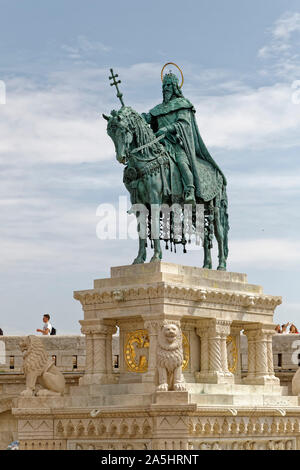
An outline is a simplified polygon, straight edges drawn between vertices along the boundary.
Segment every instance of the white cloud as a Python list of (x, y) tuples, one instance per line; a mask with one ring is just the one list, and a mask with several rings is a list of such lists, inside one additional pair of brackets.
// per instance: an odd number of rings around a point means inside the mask
[(263, 189), (265, 190), (271, 189), (276, 190), (286, 190), (284, 191), (295, 190), (300, 191), (300, 175), (292, 173), (287, 174), (257, 173), (250, 174), (244, 173), (234, 173), (230, 178), (230, 185), (236, 188), (245, 188), (249, 190), (265, 188)]
[(18, 82), (18, 88), (13, 88), (15, 83), (8, 83), (9, 91), (6, 105), (0, 107), (0, 162), (5, 163), (19, 160), (22, 164), (41, 163), (74, 163), (98, 161), (109, 159), (113, 157), (113, 145), (106, 133), (106, 123), (100, 113), (101, 105), (98, 113), (89, 103), (85, 104), (81, 95), (74, 90), (62, 91), (58, 87), (50, 88), (46, 85), (43, 90), (29, 88), (24, 84), (23, 89)]
[(62, 50), (66, 53), (69, 58), (77, 60), (80, 59), (87, 59), (92, 55), (102, 53), (106, 53), (110, 51), (111, 47), (101, 42), (92, 40), (83, 35), (79, 35), (75, 40), (73, 45), (65, 44), (61, 46)]
[(300, 241), (296, 240), (280, 239), (272, 238), (270, 239), (259, 239), (231, 240), (229, 248), (230, 250), (230, 264), (243, 270), (255, 267), (257, 269), (265, 269), (278, 268), (280, 265), (280, 269), (297, 268), (299, 267), (300, 257)]
[(255, 89), (249, 89), (241, 93), (230, 94), (221, 96), (213, 96), (203, 97), (200, 102), (195, 103), (200, 131), (205, 142), (209, 146), (229, 149), (278, 148), (285, 148), (300, 145), (300, 116), (299, 107), (292, 102), (292, 89), (286, 84), (277, 84), (272, 86)]
[(123, 81), (129, 80), (133, 83), (137, 82), (142, 83), (142, 81), (156, 80), (160, 83), (161, 64), (144, 62), (140, 63), (134, 64), (128, 67), (120, 67), (119, 72), (120, 77), (125, 80)]
[[(0, 160), (2, 164), (15, 162), (24, 165), (35, 163), (68, 163), (97, 162), (115, 159), (113, 143), (106, 133), (106, 123), (101, 116), (101, 112), (110, 108), (111, 104), (105, 101), (107, 93), (100, 92), (96, 84), (98, 73), (86, 71), (91, 90), (72, 87), (72, 83), (64, 84), (62, 75), (61, 81), (54, 84), (36, 87), (27, 80), (13, 80), (8, 83), (9, 92), (6, 105), (0, 107)], [(255, 89), (239, 87), (239, 91), (218, 96), (189, 97), (196, 107), (200, 131), (206, 144), (210, 147), (232, 149), (255, 148), (285, 148), (300, 144), (300, 118), (299, 107), (292, 102), (293, 89), (284, 84)], [(125, 81), (132, 77), (133, 82), (152, 73), (151, 77), (157, 79), (157, 67), (146, 64), (138, 64), (120, 72)], [(148, 95), (135, 108), (147, 110), (150, 99)], [(109, 98), (114, 102), (115, 98), (113, 94)]]
[(267, 32), (269, 39), (267, 43), (258, 51), (258, 58), (271, 60), (269, 66), (270, 72), (286, 79), (291, 79), (299, 74), (300, 68), (300, 57), (299, 53), (300, 39), (300, 12), (286, 12), (279, 18)]
[(300, 12), (287, 12), (280, 18), (276, 21), (272, 32), (274, 37), (283, 40), (288, 40), (293, 32), (300, 32)]

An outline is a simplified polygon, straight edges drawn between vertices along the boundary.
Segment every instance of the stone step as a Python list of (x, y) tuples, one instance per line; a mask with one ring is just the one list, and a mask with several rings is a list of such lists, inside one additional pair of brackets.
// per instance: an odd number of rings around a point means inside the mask
[[(212, 406), (216, 405), (223, 406), (229, 406), (282, 407), (298, 407), (298, 397), (294, 396), (265, 395), (251, 394), (248, 395), (244, 394), (206, 394), (190, 393), (189, 403), (195, 403), (200, 406)], [(81, 407), (88, 407), (93, 406), (97, 407), (106, 406), (143, 406), (150, 405), (153, 401), (154, 397), (152, 393), (145, 394), (131, 394), (109, 395), (100, 395), (96, 396), (86, 395), (66, 397), (67, 402), (67, 406), (78, 408)]]
[[(287, 387), (282, 387), (278, 385), (254, 385), (232, 384), (213, 384), (187, 383), (187, 389), (190, 394), (190, 403), (195, 403), (200, 406), (208, 405), (265, 406), (285, 407), (298, 406), (298, 397), (287, 396)], [(151, 404), (153, 400), (153, 394), (156, 388), (153, 384), (147, 383), (128, 383), (124, 384), (107, 384), (83, 385), (70, 388), (70, 406), (78, 407), (93, 406), (138, 406)]]
[(288, 388), (277, 385), (257, 385), (235, 384), (219, 384), (191, 383), (187, 383), (187, 389), (193, 394), (201, 394), (234, 395), (266, 395), (283, 396), (288, 395)]
[(124, 384), (105, 384), (85, 385), (75, 386), (70, 388), (70, 395), (73, 396), (84, 395), (86, 394), (90, 396), (111, 395), (125, 395), (129, 394), (134, 395), (151, 393), (155, 391), (155, 385), (147, 383), (128, 383)]
[[(187, 383), (186, 385), (188, 390), (192, 393), (203, 394), (224, 394), (252, 395), (250, 394), (285, 396), (288, 394), (288, 388), (277, 385), (255, 385), (233, 384), (217, 384)], [(105, 384), (85, 385), (70, 387), (70, 393), (72, 396), (77, 395), (88, 394), (91, 396), (106, 395), (137, 394), (150, 393), (155, 391), (155, 385), (148, 383), (126, 383), (124, 384)]]
[(121, 406), (119, 407), (128, 406), (128, 407), (137, 406), (149, 405), (153, 402), (152, 394), (141, 394), (137, 395), (127, 394), (123, 394), (121, 395), (109, 395), (89, 396), (73, 396), (67, 398), (67, 406), (77, 408), (95, 406), (93, 407), (110, 406)]
[[(249, 396), (253, 395), (258, 396), (263, 396), (265, 395), (277, 397), (284, 397), (288, 396), (288, 388), (277, 385), (255, 385), (233, 384), (213, 384), (187, 383), (186, 385), (189, 392), (196, 395), (228, 395)], [(93, 397), (108, 396), (115, 395), (119, 396), (124, 395), (136, 395), (153, 393), (156, 388), (154, 384), (146, 383), (128, 383), (124, 384), (105, 384), (85, 385), (70, 387), (70, 396), (81, 396), (83, 395)]]
[(205, 269), (196, 267), (178, 265), (170, 263), (161, 262), (159, 263), (147, 263), (140, 265), (134, 265), (115, 267), (111, 267), (111, 277), (107, 278), (94, 280), (94, 289), (123, 288), (127, 288), (149, 285), (149, 283), (158, 284), (164, 282), (174, 285), (181, 286), (182, 285), (195, 288), (211, 288), (216, 289), (232, 290), (247, 294), (262, 294), (263, 290), (261, 286), (248, 283), (246, 274)]
[(222, 406), (226, 405), (247, 406), (287, 407), (298, 407), (298, 397), (290, 396), (261, 395), (244, 395), (231, 395), (229, 394), (225, 395), (203, 394), (190, 394), (190, 402), (199, 405), (218, 405)]

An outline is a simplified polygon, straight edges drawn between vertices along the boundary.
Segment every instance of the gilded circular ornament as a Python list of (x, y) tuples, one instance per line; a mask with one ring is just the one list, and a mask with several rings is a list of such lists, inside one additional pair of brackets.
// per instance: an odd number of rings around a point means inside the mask
[(124, 355), (126, 364), (129, 371), (134, 372), (142, 373), (147, 371), (148, 364), (149, 339), (147, 330), (137, 330), (127, 335), (126, 342), (124, 350)]
[(238, 360), (238, 354), (236, 342), (235, 338), (229, 335), (226, 340), (227, 350), (228, 366), (229, 372), (230, 372), (234, 374), (236, 372)]
[(183, 372), (187, 367), (189, 362), (190, 357), (190, 353), (189, 344), (187, 336), (183, 333), (182, 332), (183, 348), (183, 359), (182, 368)]
[(163, 72), (166, 67), (166, 66), (171, 65), (175, 66), (179, 71), (181, 75), (181, 83), (179, 87), (180, 89), (183, 86), (184, 80), (183, 72), (182, 71), (178, 65), (172, 62), (167, 62), (169, 63), (166, 63), (163, 67), (161, 71), (161, 79), (163, 82)]
[[(127, 370), (131, 372), (143, 373), (147, 371), (148, 367), (149, 341), (148, 331), (140, 329), (127, 334), (126, 341), (124, 348), (124, 353), (125, 361), (127, 366)], [(186, 369), (188, 365), (190, 357), (190, 352), (188, 339), (186, 335), (182, 333), (183, 355), (183, 359), (182, 370)]]

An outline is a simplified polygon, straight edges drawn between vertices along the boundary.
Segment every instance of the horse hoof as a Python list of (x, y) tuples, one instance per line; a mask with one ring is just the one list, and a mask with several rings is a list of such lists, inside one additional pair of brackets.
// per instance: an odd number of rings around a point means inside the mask
[(151, 262), (160, 262), (161, 260), (160, 256), (158, 255), (153, 255), (153, 256), (150, 261)]
[(219, 265), (221, 266), (218, 266), (217, 270), (222, 271), (226, 271), (226, 266)]
[(203, 269), (210, 269), (211, 271), (212, 267), (212, 264), (205, 264), (204, 266), (203, 264)]
[(134, 265), (135, 264), (143, 264), (144, 262), (144, 260), (139, 258), (136, 258), (132, 264)]

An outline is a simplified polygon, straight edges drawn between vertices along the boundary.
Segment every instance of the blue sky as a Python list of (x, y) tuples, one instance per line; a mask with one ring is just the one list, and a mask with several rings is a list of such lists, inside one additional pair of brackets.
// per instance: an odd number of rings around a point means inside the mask
[[(0, 36), (0, 79), (6, 83), (6, 105), (0, 105), (0, 209), (1, 213), (0, 244), (1, 261), (0, 274), (0, 327), (8, 334), (30, 333), (40, 326), (42, 313), (51, 313), (58, 333), (77, 333), (82, 312), (79, 303), (72, 299), (73, 290), (91, 288), (93, 279), (108, 276), (110, 266), (130, 264), (136, 253), (136, 241), (113, 240), (101, 241), (96, 237), (96, 209), (100, 203), (117, 204), (120, 195), (127, 195), (122, 183), (122, 169), (115, 159), (113, 145), (108, 137), (101, 115), (119, 106), (108, 80), (109, 70), (112, 66), (121, 76), (125, 103), (140, 111), (146, 111), (161, 100), (160, 69), (165, 62), (174, 61), (182, 67), (185, 76), (184, 93), (195, 105), (200, 132), (215, 159), (227, 176), (230, 207), (230, 241), (229, 270), (248, 273), (249, 282), (263, 285), (266, 293), (283, 296), (283, 305), (276, 311), (275, 322), (293, 321), (300, 326), (300, 296), (299, 281), (300, 247), (299, 233), (300, 227), (299, 203), (300, 189), (300, 104), (296, 104), (292, 87), (300, 77), (300, 9), (298, 0), (254, 0), (250, 2), (237, 0), (143, 1), (103, 1), (51, 0), (51, 2), (0, 0), (1, 25)], [(165, 253), (165, 261), (202, 266), (202, 252), (176, 256)]]

